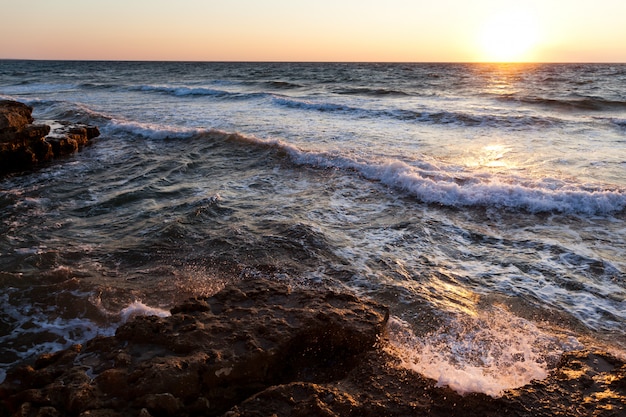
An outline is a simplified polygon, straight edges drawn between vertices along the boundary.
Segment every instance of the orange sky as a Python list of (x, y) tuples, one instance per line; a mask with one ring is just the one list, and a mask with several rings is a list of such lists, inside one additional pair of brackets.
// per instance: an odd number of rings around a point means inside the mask
[(334, 61), (470, 62), (477, 61), (626, 62), (626, 0), (573, 1), (569, 0), (436, 0), (431, 5), (413, 0), (320, 0), (313, 1), (281, 0), (110, 0), (97, 2), (89, 0), (0, 0), (0, 7), (3, 11), (3, 23), (0, 27), (0, 58), (138, 60), (155, 60)]

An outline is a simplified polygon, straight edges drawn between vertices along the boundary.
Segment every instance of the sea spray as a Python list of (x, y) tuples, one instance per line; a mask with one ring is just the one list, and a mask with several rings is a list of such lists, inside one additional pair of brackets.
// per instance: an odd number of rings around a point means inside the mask
[(535, 325), (523, 319), (514, 316), (501, 308), (481, 312), (476, 315), (457, 315), (441, 328), (422, 337), (416, 336), (408, 323), (396, 317), (391, 318), (388, 325), (389, 335), (391, 343), (402, 360), (402, 366), (436, 380), (438, 386), (447, 386), (460, 393), (480, 392), (495, 397), (501, 396), (507, 390), (523, 386), (534, 380), (544, 379), (548, 374), (550, 368), (554, 367), (564, 351), (582, 347), (574, 339), (565, 342), (543, 332)]
[(132, 318), (138, 316), (150, 316), (167, 317), (172, 314), (167, 310), (162, 309), (148, 306), (140, 301), (136, 300), (126, 307), (120, 311), (120, 315), (122, 323), (126, 323)]

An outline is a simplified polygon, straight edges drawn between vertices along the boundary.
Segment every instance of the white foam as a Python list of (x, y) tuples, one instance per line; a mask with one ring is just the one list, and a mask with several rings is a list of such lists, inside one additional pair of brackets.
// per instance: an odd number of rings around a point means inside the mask
[(219, 96), (225, 96), (231, 94), (233, 94), (226, 91), (202, 87), (173, 86), (144, 85), (144, 86), (135, 87), (139, 90), (147, 92), (159, 92), (163, 93), (172, 94), (176, 96), (192, 96), (196, 95)]
[(505, 390), (521, 387), (534, 380), (544, 379), (547, 375), (550, 364), (555, 364), (564, 350), (579, 346), (577, 341), (570, 341), (571, 345), (567, 346), (555, 338), (544, 333), (531, 323), (515, 316), (501, 309), (497, 308), (490, 312), (484, 312), (474, 317), (468, 316), (459, 316), (448, 325), (423, 337), (416, 337), (409, 324), (395, 317), (391, 318), (388, 326), (391, 343), (402, 360), (403, 366), (437, 381), (437, 386), (447, 386), (460, 393), (480, 392), (495, 397), (501, 396)]
[(608, 189), (588, 187), (577, 183), (568, 183), (556, 180), (548, 181), (508, 176), (500, 176), (461, 170), (457, 167), (449, 167), (441, 166), (436, 169), (425, 169), (396, 160), (378, 162), (374, 161), (358, 161), (352, 158), (332, 156), (324, 153), (304, 152), (287, 147), (296, 162), (325, 167), (332, 167), (358, 171), (365, 177), (405, 191), (424, 202), (456, 207), (478, 206), (528, 210), (530, 212), (552, 212), (594, 214), (604, 214), (621, 211), (626, 207), (626, 191), (619, 189)]
[[(90, 300), (111, 320), (105, 325), (100, 325), (89, 318), (83, 317), (66, 318), (60, 317), (51, 318), (48, 311), (42, 311), (37, 306), (23, 305), (18, 308), (12, 307), (8, 301), (10, 292), (14, 292), (18, 289), (7, 288), (4, 294), (0, 294), (0, 302), (3, 307), (1, 312), (12, 321), (13, 331), (5, 335), (0, 335), (0, 343), (19, 359), (12, 363), (0, 361), (0, 384), (6, 376), (6, 370), (18, 363), (20, 360), (65, 349), (75, 344), (83, 343), (97, 336), (112, 336), (119, 325), (124, 323), (132, 318), (140, 315), (166, 317), (170, 315), (169, 311), (155, 307), (151, 307), (139, 301), (134, 301), (119, 312), (110, 312), (103, 309), (98, 298)], [(20, 339), (27, 334), (37, 335), (41, 333), (49, 335), (46, 339), (42, 339), (33, 344), (25, 345), (20, 345)], [(81, 294), (82, 298), (86, 294)]]
[[(15, 365), (21, 360), (65, 349), (75, 344), (79, 344), (98, 336), (112, 336), (116, 330), (114, 326), (101, 327), (88, 318), (67, 318), (57, 317), (52, 319), (44, 312), (33, 306), (23, 306), (21, 311), (10, 306), (6, 301), (2, 313), (14, 322), (12, 332), (5, 335), (0, 336), (0, 343), (19, 359), (12, 363), (0, 361), (0, 384), (6, 376), (6, 370)], [(33, 335), (38, 342), (21, 345), (19, 340), (27, 334)], [(4, 301), (8, 298), (8, 294), (1, 296), (0, 301)], [(38, 334), (48, 335), (41, 340)]]
[(197, 128), (166, 126), (156, 124), (125, 121), (117, 119), (113, 121), (103, 129), (107, 135), (114, 135), (122, 133), (128, 133), (145, 138), (157, 140), (174, 138), (181, 139), (186, 139), (207, 132), (207, 129)]
[(14, 252), (19, 255), (34, 255), (43, 253), (43, 248), (37, 247), (33, 247), (31, 248), (16, 248), (15, 247)]
[(120, 311), (120, 316), (122, 323), (126, 323), (129, 319), (138, 316), (150, 316), (167, 317), (172, 314), (167, 310), (162, 309), (148, 306), (140, 301), (135, 301)]

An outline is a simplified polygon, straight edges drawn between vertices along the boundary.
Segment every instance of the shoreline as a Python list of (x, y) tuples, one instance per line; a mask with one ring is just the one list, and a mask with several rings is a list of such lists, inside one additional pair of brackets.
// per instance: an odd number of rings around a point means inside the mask
[(257, 279), (230, 284), (213, 296), (192, 299), (172, 309), (170, 317), (140, 316), (119, 327), (114, 337), (99, 337), (56, 353), (42, 355), (33, 364), (20, 366), (10, 371), (0, 389), (0, 416), (58, 415), (105, 416), (139, 415), (144, 417), (161, 415), (174, 416), (205, 415), (236, 417), (263, 415), (396, 416), (408, 415), (449, 416), (461, 412), (467, 416), (536, 416), (585, 414), (612, 417), (624, 411), (626, 392), (626, 363), (604, 352), (579, 351), (566, 353), (547, 378), (506, 392), (499, 398), (473, 392), (462, 395), (404, 367), (385, 334), (389, 311), (386, 306), (345, 293), (291, 287), (286, 283)]

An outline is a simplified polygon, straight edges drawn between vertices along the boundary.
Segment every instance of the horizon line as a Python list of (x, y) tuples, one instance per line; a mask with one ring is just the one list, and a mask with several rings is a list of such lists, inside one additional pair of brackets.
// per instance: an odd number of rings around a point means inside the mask
[(29, 61), (52, 62), (126, 62), (147, 63), (151, 62), (156, 63), (280, 63), (327, 64), (496, 64), (501, 65), (505, 64), (522, 65), (526, 64), (533, 65), (553, 65), (557, 64), (578, 65), (582, 65), (586, 64), (591, 65), (597, 64), (614, 65), (625, 65), (626, 61), (622, 62), (614, 61), (334, 61), (330, 60), (326, 61), (322, 60), (315, 61), (299, 60), (185, 60), (163, 59), (116, 59), (76, 58), (66, 59), (44, 58), (0, 58), (0, 61)]

